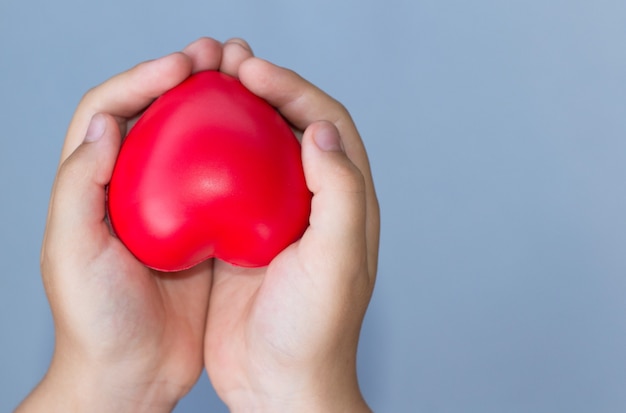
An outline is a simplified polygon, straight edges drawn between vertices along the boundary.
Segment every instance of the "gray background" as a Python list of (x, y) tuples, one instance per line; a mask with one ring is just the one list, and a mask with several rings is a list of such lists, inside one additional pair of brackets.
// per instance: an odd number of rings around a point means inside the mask
[[(38, 256), (50, 188), (66, 126), (81, 95), (92, 86), (138, 62), (174, 51), (200, 36), (247, 38), (258, 55), (296, 70), (343, 102), (352, 111), (369, 150), (382, 207), (383, 226), (379, 281), (364, 327), (359, 356), (359, 371), (364, 395), (375, 410), (382, 412), (626, 412), (626, 106), (626, 2), (605, 0), (517, 0), (294, 1), (43, 1), (0, 0), (0, 411), (10, 411), (43, 376), (51, 355), (52, 323), (39, 275)], [(179, 404), (177, 412), (226, 412), (204, 376), (188, 397)]]

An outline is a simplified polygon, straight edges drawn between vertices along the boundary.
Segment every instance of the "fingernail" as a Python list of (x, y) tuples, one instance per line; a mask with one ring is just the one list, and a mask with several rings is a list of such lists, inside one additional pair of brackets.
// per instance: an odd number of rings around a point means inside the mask
[(329, 124), (325, 124), (320, 124), (315, 132), (314, 136), (314, 140), (317, 145), (322, 151), (329, 152), (345, 152), (338, 132), (334, 125)]
[(102, 114), (98, 113), (93, 116), (91, 120), (84, 139), (85, 142), (94, 142), (100, 139), (103, 135), (106, 128), (106, 119)]
[(252, 51), (250, 46), (244, 39), (240, 38), (231, 38), (225, 42), (225, 45), (233, 44), (241, 47), (248, 51)]

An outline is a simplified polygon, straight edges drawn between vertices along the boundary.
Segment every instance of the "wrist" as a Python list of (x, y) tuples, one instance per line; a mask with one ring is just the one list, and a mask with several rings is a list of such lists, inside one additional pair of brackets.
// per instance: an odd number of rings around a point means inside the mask
[(232, 391), (223, 398), (232, 413), (282, 412), (303, 413), (323, 412), (327, 413), (342, 412), (371, 412), (360, 391), (356, 374), (336, 380), (324, 376), (317, 378), (292, 376), (284, 380), (271, 378), (268, 374), (264, 378), (264, 383), (257, 383), (254, 390), (242, 390)]
[(62, 361), (55, 358), (52, 363), (48, 372), (41, 382), (16, 411), (17, 413), (28, 412), (88, 412), (92, 413), (107, 412), (125, 413), (154, 412), (154, 413), (171, 412), (180, 398), (184, 395), (185, 391), (180, 392), (172, 388), (166, 380), (160, 380), (152, 378), (148, 375), (142, 375), (120, 366), (102, 366), (86, 363), (80, 365), (66, 360)]
[(333, 412), (371, 413), (371, 411), (360, 393), (357, 394), (343, 395), (339, 397), (335, 397), (328, 395), (294, 395), (286, 398), (262, 396), (263, 397), (243, 397), (227, 405), (232, 413), (261, 413), (280, 412), (303, 413), (335, 413)]
[(361, 398), (346, 402), (339, 402), (339, 400), (319, 398), (313, 399), (289, 400), (249, 399), (246, 403), (238, 404), (234, 406), (228, 405), (230, 411), (234, 413), (261, 413), (280, 412), (303, 413), (332, 413), (336, 412), (367, 413), (372, 413), (365, 401)]

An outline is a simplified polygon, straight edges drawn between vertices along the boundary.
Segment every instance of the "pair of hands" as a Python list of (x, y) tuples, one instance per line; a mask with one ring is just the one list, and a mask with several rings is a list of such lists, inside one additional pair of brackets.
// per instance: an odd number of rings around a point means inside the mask
[[(205, 366), (218, 395), (234, 411), (369, 411), (358, 388), (356, 373), (356, 352), (362, 320), (373, 290), (378, 255), (379, 211), (366, 152), (351, 118), (342, 105), (293, 72), (254, 57), (246, 42), (236, 39), (223, 43), (203, 37), (179, 52), (141, 64), (89, 91), (80, 103), (69, 128), (52, 194), (41, 259), (42, 273), (55, 324), (55, 352), (47, 375), (17, 411), (152, 411), (169, 411), (193, 386)], [(313, 195), (310, 225), (303, 237), (276, 257), (268, 267), (252, 269), (233, 266), (213, 259), (176, 274), (159, 273), (144, 266), (110, 233), (105, 217), (105, 192), (123, 136), (141, 112), (158, 96), (180, 83), (192, 73), (204, 70), (219, 70), (239, 78), (246, 87), (275, 106), (294, 127), (303, 131), (302, 153), (306, 182)]]

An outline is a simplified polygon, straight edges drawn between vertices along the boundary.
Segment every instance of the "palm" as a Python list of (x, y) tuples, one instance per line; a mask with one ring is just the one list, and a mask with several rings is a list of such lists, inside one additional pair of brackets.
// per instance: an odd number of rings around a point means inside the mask
[(209, 263), (178, 273), (163, 273), (147, 269), (126, 251), (122, 251), (127, 259), (126, 267), (131, 269), (127, 275), (129, 286), (128, 294), (133, 294), (137, 299), (137, 305), (132, 307), (138, 312), (126, 315), (133, 318), (137, 325), (142, 327), (134, 332), (140, 336), (123, 342), (138, 342), (137, 350), (144, 352), (152, 348), (155, 365), (163, 366), (168, 373), (168, 378), (186, 386), (191, 386), (200, 374), (203, 365), (202, 354), (203, 333), (206, 316), (211, 279), (211, 271)]
[(246, 321), (252, 306), (256, 303), (256, 296), (266, 276), (267, 268), (247, 268), (232, 266), (221, 261), (215, 261), (214, 268), (214, 280), (212, 288), (207, 327), (207, 340), (217, 334), (223, 338), (235, 327), (239, 328), (244, 321)]
[[(43, 272), (51, 291), (69, 291), (62, 297), (55, 297), (60, 310), (69, 318), (67, 325), (72, 326), (68, 334), (89, 349), (92, 358), (106, 361), (111, 365), (133, 365), (139, 371), (158, 372), (165, 375), (168, 381), (179, 387), (188, 388), (195, 382), (202, 369), (202, 343), (211, 279), (211, 271), (209, 263), (175, 274), (160, 273), (149, 269), (135, 259), (116, 238), (110, 235), (106, 224), (102, 223), (92, 234), (94, 241), (79, 255), (61, 260), (60, 267), (50, 266), (51, 270)], [(88, 268), (84, 273), (94, 275), (76, 277), (73, 273), (73, 268)], [(75, 284), (77, 279), (82, 279), (78, 289)], [(88, 262), (82, 257), (96, 257)]]
[[(243, 268), (216, 261), (214, 267), (214, 279), (210, 299), (205, 341), (205, 361), (210, 378), (217, 392), (224, 397), (229, 390), (236, 389), (245, 379), (250, 387), (261, 389), (265, 384), (255, 381), (261, 377), (268, 383), (280, 381), (281, 367), (295, 360), (311, 360), (316, 350), (327, 345), (324, 341), (327, 336), (321, 331), (336, 327), (326, 304), (341, 298), (320, 284), (320, 280), (306, 271), (315, 267), (299, 260), (310, 248), (311, 234), (306, 234), (302, 239), (285, 250), (266, 268)], [(269, 377), (272, 372), (277, 377)]]
[[(262, 317), (264, 312), (280, 312), (280, 308), (270, 309), (268, 298), (272, 294), (270, 281), (271, 273), (268, 267), (258, 268), (248, 268), (236, 267), (216, 260), (214, 268), (214, 279), (209, 306), (205, 343), (205, 362), (212, 382), (218, 394), (236, 387), (236, 383), (251, 376), (250, 368), (258, 364), (272, 331), (280, 330), (279, 321), (276, 317)], [(262, 319), (273, 324), (262, 324), (257, 321)]]

